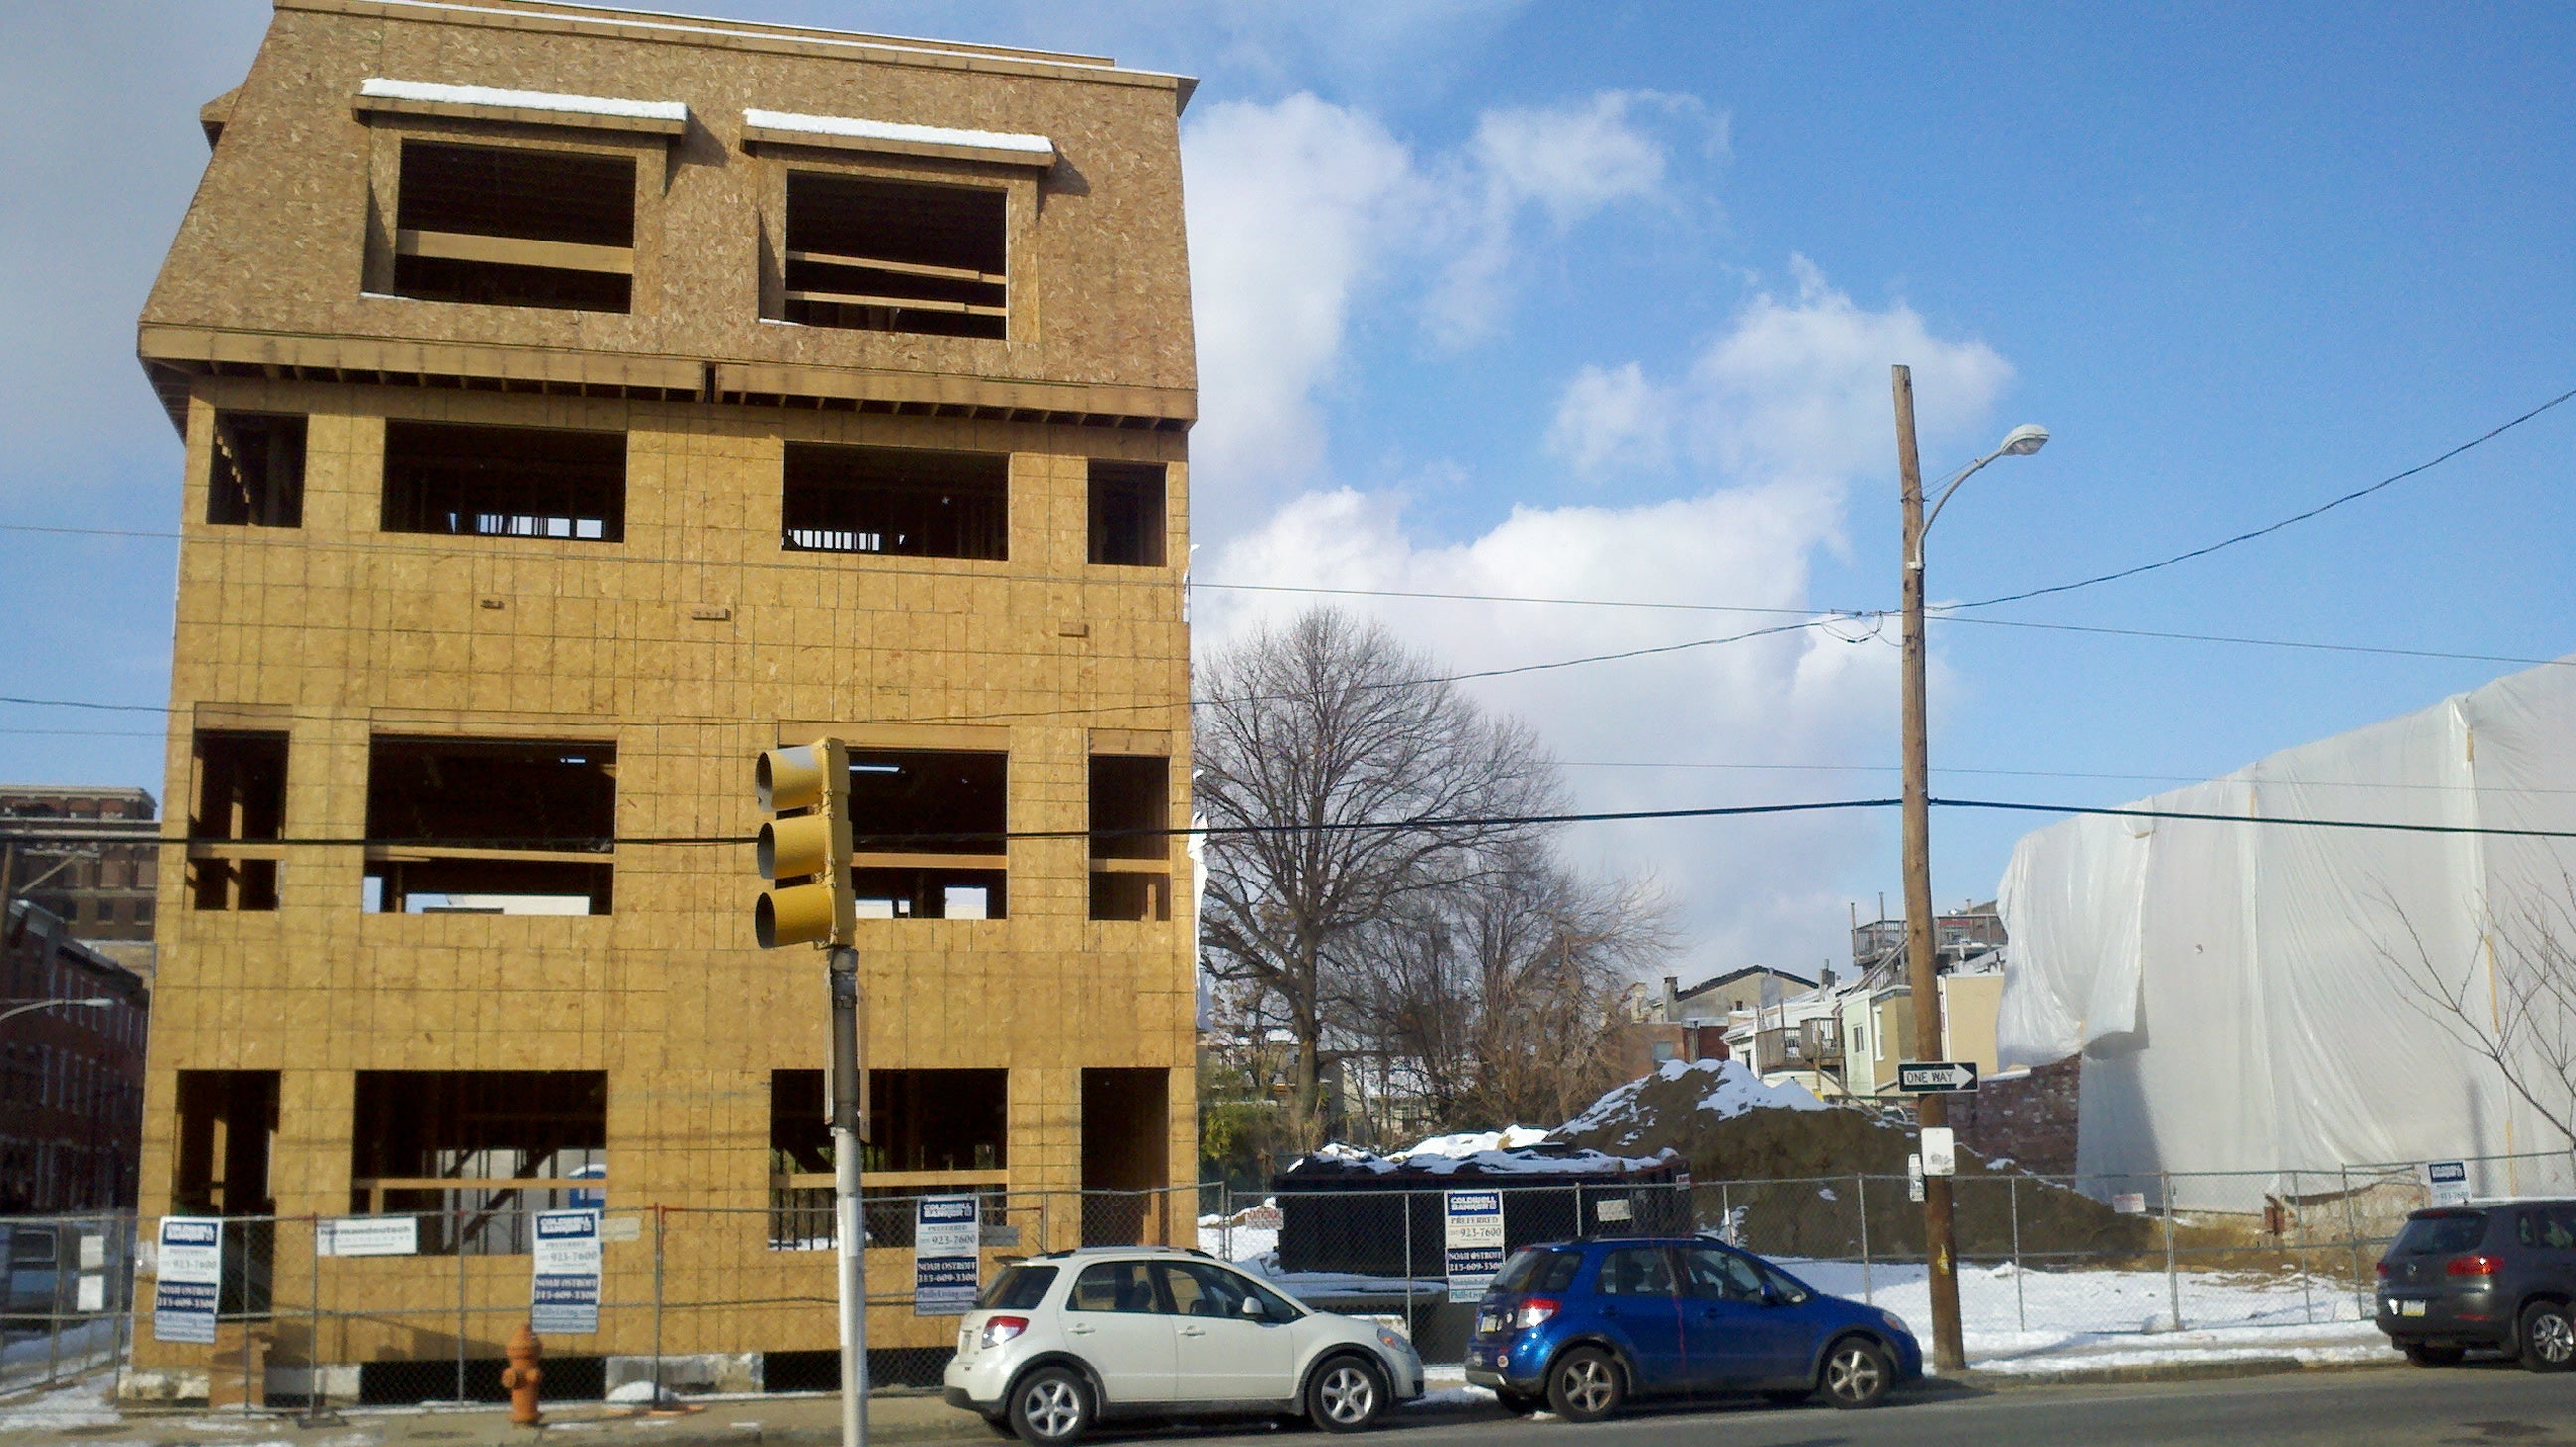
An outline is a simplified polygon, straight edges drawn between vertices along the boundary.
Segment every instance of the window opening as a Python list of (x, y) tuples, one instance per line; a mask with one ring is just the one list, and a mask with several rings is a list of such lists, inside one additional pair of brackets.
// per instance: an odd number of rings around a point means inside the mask
[[(282, 838), (286, 791), (288, 736), (282, 733), (200, 731), (194, 738), (198, 797), (187, 828), (191, 841), (274, 841)], [(200, 857), (193, 847), (187, 866), (192, 907), (206, 911), (274, 911), (278, 906), (278, 861), (274, 858)]]
[(1002, 560), (1008, 556), (1008, 455), (791, 443), (786, 448), (782, 502), (783, 546), (789, 550), (854, 552)]
[[(278, 1127), (279, 1073), (274, 1071), (181, 1071), (176, 1084), (177, 1127), (173, 1167), (171, 1208), (174, 1214), (260, 1218), (276, 1213), (270, 1178), (274, 1140)], [(274, 1221), (255, 1219), (230, 1223), (222, 1234), (222, 1281), (217, 1304), (220, 1315), (264, 1316), (270, 1308), (275, 1234)]]
[[(870, 1138), (862, 1145), (862, 1168), (868, 1171), (998, 1171), (1007, 1167), (1008, 1071), (1003, 1069), (874, 1070), (868, 1073)], [(771, 1076), (771, 1250), (830, 1250), (835, 1246), (832, 1137), (826, 1119), (824, 1071), (776, 1070)], [(911, 1245), (913, 1197), (952, 1189), (909, 1185), (875, 1188), (864, 1208), (869, 1242), (879, 1247)], [(988, 1225), (1007, 1224), (1006, 1196), (998, 1187), (975, 1187), (986, 1198), (982, 1214)]]
[(785, 271), (785, 320), (809, 325), (999, 339), (1007, 336), (1006, 196), (996, 188), (928, 184), (794, 171), (788, 176)]
[(606, 1206), (606, 1073), (585, 1071), (361, 1071), (356, 1074), (352, 1135), (350, 1210), (358, 1214), (420, 1213), (421, 1254), (514, 1255), (529, 1252), (535, 1212)]
[(469, 913), (525, 915), (608, 914), (612, 905), (616, 750), (600, 742), (378, 737), (371, 741), (368, 782), (365, 908), (370, 913)]
[(401, 150), (393, 270), (394, 293), (421, 300), (624, 313), (631, 307), (636, 169), (634, 158), (404, 140)]
[(849, 752), (854, 855), (853, 886), (860, 917), (903, 919), (1001, 919), (1007, 917), (1007, 754), (997, 752), (854, 749)]
[(1160, 1069), (1108, 1068), (1081, 1071), (1081, 1173), (1084, 1192), (1082, 1224), (1084, 1245), (1133, 1245), (1168, 1239), (1168, 1194), (1156, 1191), (1167, 1182), (1169, 1072)]
[(1089, 463), (1089, 562), (1095, 565), (1161, 567), (1165, 565), (1165, 511), (1166, 465), (1114, 462), (1096, 459)]
[[(1169, 760), (1152, 756), (1093, 756), (1090, 760), (1090, 917), (1094, 920), (1156, 921), (1170, 919), (1170, 845), (1169, 826)], [(1137, 864), (1153, 864), (1162, 868), (1136, 868)]]
[(218, 411), (214, 421), (206, 522), (219, 525), (245, 525), (292, 528), (301, 526), (308, 418), (301, 416)]
[(626, 438), (618, 433), (388, 421), (385, 430), (381, 526), (385, 531), (621, 541), (626, 484)]

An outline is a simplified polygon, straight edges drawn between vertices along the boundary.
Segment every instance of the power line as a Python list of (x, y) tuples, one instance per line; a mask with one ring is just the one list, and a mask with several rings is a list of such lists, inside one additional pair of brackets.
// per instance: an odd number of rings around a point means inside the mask
[(2303, 511), (2262, 526), (2166, 558), (2079, 581), (2000, 596), (1971, 603), (1953, 605), (1953, 609), (1986, 607), (2075, 591), (2156, 571), (2270, 534), (2375, 493), (2438, 466), (2548, 412), (2576, 396), (2574, 387), (2521, 415), (2417, 465)]
[(1972, 617), (1935, 613), (1932, 622), (2176, 641), (2212, 643), (2284, 649), (2539, 666), (2576, 666), (2576, 658), (2529, 657), (2367, 645), (2356, 645), (2256, 637)]
[(2134, 807), (2079, 806), (2027, 802), (1937, 798), (1929, 800), (1936, 807), (2250, 824), (2271, 824), (2306, 827), (2455, 835), (2468, 835), (2576, 840), (2576, 829), (2552, 830), (2489, 826), (2431, 824), (2293, 816), (2274, 816)]

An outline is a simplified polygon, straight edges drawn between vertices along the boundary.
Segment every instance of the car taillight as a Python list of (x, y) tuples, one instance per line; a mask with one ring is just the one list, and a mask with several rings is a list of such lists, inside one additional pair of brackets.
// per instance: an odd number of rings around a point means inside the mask
[(2388, 1262), (2382, 1261), (2376, 1264), (2376, 1274), (2383, 1279), (2389, 1277), (2393, 1272)]
[(1027, 1329), (1029, 1322), (1025, 1317), (1004, 1315), (991, 1317), (986, 1320), (979, 1337), (979, 1347), (988, 1349), (1001, 1345), (1021, 1334)]
[(2505, 1263), (2499, 1258), (2481, 1254), (2452, 1259), (2446, 1266), (2447, 1275), (2458, 1277), (2482, 1277), (2493, 1276), (2501, 1272)]
[(1553, 1317), (1560, 1308), (1560, 1302), (1554, 1299), (1533, 1297), (1522, 1300), (1516, 1311), (1513, 1320), (1514, 1329), (1526, 1329), (1540, 1325)]

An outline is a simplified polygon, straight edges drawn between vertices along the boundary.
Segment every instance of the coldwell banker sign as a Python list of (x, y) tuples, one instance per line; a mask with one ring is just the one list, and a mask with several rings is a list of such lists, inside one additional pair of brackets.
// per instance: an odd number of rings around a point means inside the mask
[(1500, 1267), (1504, 1254), (1504, 1229), (1501, 1193), (1489, 1191), (1447, 1191), (1445, 1228), (1446, 1264), (1450, 1301), (1471, 1303), (1480, 1299)]
[(213, 1344), (214, 1338), (221, 1273), (221, 1219), (215, 1218), (166, 1217), (160, 1223), (153, 1325), (155, 1339), (163, 1342)]
[(598, 1332), (602, 1258), (598, 1213), (585, 1210), (544, 1211), (536, 1214), (532, 1261), (533, 1277), (529, 1327), (538, 1335), (589, 1334)]
[(926, 1196), (918, 1199), (915, 1238), (916, 1269), (915, 1310), (917, 1316), (957, 1315), (972, 1309), (978, 1288), (979, 1215), (977, 1198), (970, 1195)]

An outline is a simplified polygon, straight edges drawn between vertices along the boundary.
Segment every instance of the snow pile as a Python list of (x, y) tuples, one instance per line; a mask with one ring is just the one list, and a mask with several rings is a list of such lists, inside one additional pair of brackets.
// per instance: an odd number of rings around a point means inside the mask
[(1667, 1092), (1656, 1092), (1667, 1098), (1658, 1110), (1640, 1100), (1650, 1086), (1704, 1076), (1706, 1080), (1692, 1080), (1697, 1109), (1727, 1120), (1756, 1109), (1821, 1110), (1828, 1108), (1814, 1094), (1793, 1081), (1767, 1086), (1745, 1062), (1728, 1060), (1667, 1061), (1653, 1073), (1611, 1090), (1554, 1134), (1565, 1138), (1623, 1126), (1630, 1127), (1620, 1139), (1623, 1143), (1640, 1139), (1658, 1115), (1672, 1107)]
[[(1671, 1152), (1640, 1156), (1615, 1155), (1592, 1149), (1545, 1148), (1464, 1149), (1454, 1154), (1426, 1149), (1430, 1142), (1396, 1155), (1384, 1155), (1338, 1142), (1326, 1144), (1291, 1168), (1292, 1173), (1312, 1162), (1328, 1162), (1377, 1173), (1389, 1173), (1401, 1170), (1434, 1174), (1502, 1175), (1513, 1174), (1564, 1175), (1618, 1175), (1662, 1166)], [(1484, 1137), (1470, 1135), (1435, 1139), (1475, 1141)]]
[(1052, 159), (1056, 151), (1049, 136), (968, 130), (872, 120), (748, 109), (744, 113), (745, 124), (757, 128), (871, 140), (943, 145), (1016, 153)]
[(0, 1433), (42, 1433), (63, 1434), (119, 1425), (123, 1419), (105, 1397), (110, 1375), (102, 1374), (87, 1381), (55, 1390), (0, 1410)]
[(1549, 1129), (1515, 1124), (1496, 1131), (1458, 1133), (1428, 1138), (1404, 1151), (1393, 1153), (1392, 1159), (1403, 1160), (1415, 1155), (1450, 1156), (1466, 1156), (1491, 1151), (1508, 1151), (1541, 1145), (1553, 1134)]
[(663, 102), (402, 81), (370, 76), (361, 82), (360, 96), (431, 103), (472, 105), (679, 122), (685, 123), (689, 115), (684, 102)]

